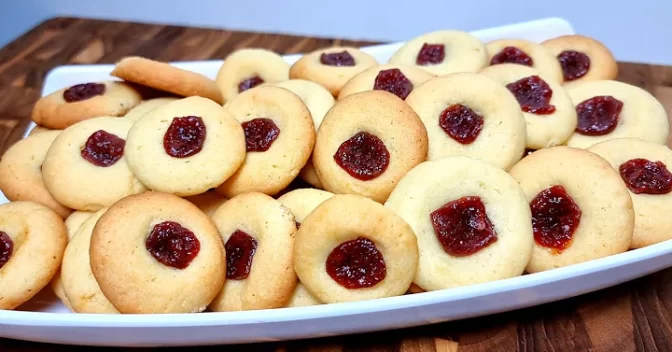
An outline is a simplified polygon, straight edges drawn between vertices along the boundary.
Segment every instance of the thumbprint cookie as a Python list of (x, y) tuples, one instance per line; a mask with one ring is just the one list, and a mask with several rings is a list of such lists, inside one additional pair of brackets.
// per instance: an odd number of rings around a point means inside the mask
[(589, 37), (578, 35), (566, 35), (547, 40), (540, 43), (556, 57), (562, 68), (565, 83), (594, 80), (614, 80), (618, 74), (618, 66), (612, 53), (601, 42)]
[(124, 117), (134, 122), (140, 119), (144, 115), (158, 107), (171, 102), (178, 100), (178, 98), (172, 97), (161, 97), (143, 101), (137, 106), (129, 111)]
[(196, 206), (207, 215), (210, 216), (223, 204), (228, 200), (218, 193), (213, 190), (211, 190), (204, 193), (198, 195), (186, 197), (184, 198), (189, 201)]
[(223, 64), (219, 70), (216, 78), (216, 82), (222, 93), (224, 101), (228, 102), (237, 95), (242, 92), (262, 84), (267, 83), (273, 84), (279, 82), (289, 80), (289, 66), (281, 56), (269, 50), (254, 48), (247, 48), (235, 51), (226, 57)]
[(563, 83), (563, 72), (559, 62), (549, 50), (540, 44), (524, 40), (502, 39), (492, 41), (486, 44), (488, 56), (489, 65), (494, 65), (508, 63), (521, 65), (531, 67), (536, 69), (544, 76), (558, 83)]
[(373, 90), (383, 90), (396, 95), (403, 100), (410, 94), (413, 89), (422, 83), (434, 77), (434, 76), (426, 71), (414, 66), (394, 64), (387, 64), (374, 67), (360, 73), (349, 80), (341, 90), (338, 96), (339, 101), (345, 97), (356, 93)]

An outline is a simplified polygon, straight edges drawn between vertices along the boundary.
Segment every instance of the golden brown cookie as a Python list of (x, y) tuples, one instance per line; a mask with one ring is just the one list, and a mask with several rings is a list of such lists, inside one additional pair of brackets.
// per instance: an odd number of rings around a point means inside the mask
[(558, 83), (563, 83), (563, 73), (560, 64), (553, 54), (548, 49), (541, 45), (527, 40), (503, 39), (492, 41), (486, 44), (488, 55), (488, 61), (490, 65), (509, 63), (522, 65), (531, 67), (539, 70), (541, 74)]
[(228, 102), (240, 93), (264, 83), (271, 84), (289, 80), (289, 64), (279, 55), (274, 52), (268, 50), (257, 48), (245, 48), (236, 50), (225, 58), (223, 64), (219, 70), (215, 81), (219, 87), (223, 95), (224, 101)]
[(207, 215), (211, 216), (227, 199), (213, 190), (211, 190), (204, 193), (197, 195), (186, 197), (184, 198), (189, 201), (196, 206)]
[(580, 35), (565, 35), (544, 41), (541, 44), (551, 52), (558, 60), (562, 68), (565, 83), (572, 82), (595, 80), (615, 80), (618, 74), (618, 66), (614, 57), (610, 50), (600, 42), (592, 38)]
[(338, 96), (339, 101), (345, 97), (356, 93), (373, 90), (384, 90), (396, 95), (401, 99), (405, 99), (415, 87), (434, 77), (432, 74), (416, 66), (393, 64), (386, 64), (373, 67), (358, 74), (349, 80), (342, 88)]
[(178, 98), (172, 97), (160, 97), (143, 101), (138, 105), (127, 113), (124, 118), (128, 119), (134, 122), (138, 120), (143, 116), (149, 112), (162, 105), (178, 100)]

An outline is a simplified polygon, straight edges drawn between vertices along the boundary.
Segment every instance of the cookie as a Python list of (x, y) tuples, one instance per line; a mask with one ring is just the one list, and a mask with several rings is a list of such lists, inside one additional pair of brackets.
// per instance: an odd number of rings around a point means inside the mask
[(212, 190), (201, 194), (187, 197), (184, 198), (189, 201), (196, 206), (207, 215), (210, 216), (223, 204), (228, 200), (216, 192)]
[(354, 47), (330, 47), (332, 48), (320, 49), (303, 56), (290, 67), (289, 75), (290, 79), (302, 79), (315, 82), (323, 86), (330, 91), (333, 96), (338, 96), (340, 90), (346, 83), (346, 82), (359, 73), (378, 64), (374, 57)]
[(399, 215), (410, 225), (417, 237), (420, 256), (414, 283), (426, 291), (438, 290), (476, 284), (518, 276), (523, 273), (530, 259), (533, 241), (530, 209), (525, 195), (514, 179), (504, 171), (481, 160), (457, 156), (422, 163), (405, 175), (384, 205)]
[(274, 52), (268, 50), (255, 48), (238, 49), (226, 57), (223, 64), (217, 73), (216, 82), (222, 93), (224, 100), (228, 102), (241, 92), (265, 83), (273, 84), (279, 82), (289, 80), (289, 66), (282, 57)]
[(541, 149), (525, 157), (510, 170), (510, 174), (518, 181), (530, 203), (534, 244), (531, 259), (526, 269), (528, 273), (533, 273), (562, 267), (608, 256), (626, 251), (630, 244), (633, 232), (634, 220), (633, 205), (628, 190), (618, 174), (603, 158), (586, 150), (560, 146), (546, 149)]
[(179, 68), (168, 63), (156, 61), (141, 57), (127, 57), (118, 62), (110, 74), (121, 79), (138, 84), (184, 97), (198, 96), (210, 99), (219, 104), (224, 103), (223, 98), (218, 86), (214, 81), (201, 74)]
[(577, 35), (565, 35), (544, 41), (541, 44), (555, 56), (561, 65), (565, 82), (574, 82), (596, 80), (615, 80), (618, 74), (618, 66), (614, 57), (610, 50), (597, 40), (585, 36)]
[(128, 111), (140, 103), (142, 96), (132, 87), (127, 83), (112, 81), (80, 84), (61, 89), (39, 99), (34, 106), (31, 117), (36, 124), (52, 129), (64, 129), (78, 122), (91, 118), (103, 116), (122, 116)]
[(245, 132), (247, 154), (242, 165), (234, 175), (216, 189), (228, 199), (247, 192), (259, 192), (274, 195), (289, 185), (309, 159), (315, 141), (315, 128), (310, 112), (299, 96), (285, 89), (271, 86), (265, 86), (243, 92), (227, 104), (226, 110), (234, 116), (242, 125)]
[(308, 215), (297, 232), (294, 253), (294, 268), (300, 280), (312, 295), (322, 302), (331, 303), (372, 299), (401, 295), (405, 293), (411, 284), (418, 262), (418, 250), (417, 241), (412, 229), (403, 219), (384, 206), (369, 199), (355, 195), (335, 195), (320, 205)]
[(535, 150), (564, 144), (574, 132), (577, 122), (576, 111), (572, 102), (562, 85), (542, 75), (538, 70), (521, 65), (511, 64), (499, 64), (482, 69), (481, 74), (488, 76), (506, 87), (518, 100), (526, 125), (526, 148)]
[(137, 106), (129, 111), (124, 117), (134, 122), (140, 119), (144, 115), (158, 107), (171, 102), (178, 100), (178, 98), (172, 97), (161, 97), (143, 101)]
[(417, 67), (437, 76), (460, 72), (477, 72), (488, 64), (488, 58), (486, 48), (480, 39), (466, 32), (450, 30), (443, 30), (424, 34), (405, 43), (390, 58), (388, 63), (413, 66)]
[(34, 125), (34, 126), (31, 130), (30, 129), (29, 136), (32, 135), (37, 134), (48, 131), (52, 131), (53, 130), (46, 127), (38, 125)]
[(396, 96), (385, 91), (376, 90), (354, 94), (338, 101), (325, 117), (319, 129), (313, 154), (313, 162), (318, 175), (325, 189), (330, 192), (357, 194), (368, 197), (379, 202), (384, 202), (401, 177), (416, 165), (425, 160), (427, 153), (427, 132), (417, 115), (409, 106)]
[(296, 276), (292, 268), (292, 255), (296, 228), (293, 215), (278, 201), (262, 193), (252, 192), (239, 195), (226, 202), (213, 214), (212, 219), (218, 230), (226, 251), (226, 281), (223, 288), (209, 306), (212, 311), (233, 311), (267, 309), (283, 307), (288, 301), (296, 285)]
[(356, 75), (345, 84), (338, 95), (339, 100), (345, 97), (356, 93), (373, 90), (384, 90), (396, 95), (403, 100), (409, 95), (414, 88), (426, 81), (434, 77), (431, 73), (415, 66), (399, 64), (387, 64), (370, 68)]
[(515, 98), (505, 87), (486, 76), (474, 73), (458, 73), (432, 79), (419, 86), (405, 100), (419, 116), (426, 128), (429, 139), (427, 160), (432, 160), (450, 156), (466, 156), (483, 160), (504, 169), (508, 169), (520, 159), (524, 151), (526, 140), (525, 122), (522, 115), (520, 106)]
[(287, 304), (286, 303), (286, 307), (301, 307), (318, 305), (323, 304), (314, 296), (313, 296), (303, 284), (299, 282), (296, 287)]
[(125, 198), (111, 206), (98, 221), (93, 231), (90, 253), (91, 269), (103, 293), (121, 313), (186, 313), (203, 311), (221, 289), (225, 281), (226, 267), (223, 245), (216, 228), (209, 217), (188, 201), (173, 195), (159, 192), (146, 192)]
[(297, 227), (300, 227), (300, 225), (307, 216), (320, 204), (333, 196), (333, 193), (321, 190), (308, 188), (300, 188), (302, 189), (297, 189), (284, 194), (280, 197), (276, 199), (291, 212), (294, 216)]
[(592, 145), (588, 150), (604, 158), (618, 172), (628, 188), (633, 204), (635, 215), (634, 231), (630, 247), (632, 249), (640, 248), (661, 242), (672, 238), (672, 225), (668, 218), (669, 210), (672, 206), (672, 174), (669, 169), (672, 165), (672, 151), (666, 146), (633, 138), (618, 138)]
[(47, 189), (56, 200), (69, 208), (86, 211), (96, 211), (108, 206), (128, 195), (141, 192), (147, 188), (134, 177), (126, 162), (126, 137), (133, 123), (129, 120), (112, 117), (99, 117), (80, 122), (68, 128), (58, 135), (47, 152), (42, 167), (42, 175)]
[(34, 202), (24, 201), (19, 201), (0, 205), (0, 293), (0, 310), (11, 310), (28, 301), (48, 284), (53, 277), (58, 271), (67, 242), (66, 229), (61, 218), (48, 207)]
[(129, 132), (126, 150), (128, 164), (134, 175), (150, 189), (182, 196), (196, 195), (218, 186), (235, 173), (245, 159), (245, 142), (243, 128), (224, 108), (210, 100), (199, 97), (189, 97), (157, 107), (135, 123)]
[(665, 109), (659, 101), (649, 93), (641, 88), (620, 82), (602, 80), (604, 81), (585, 81), (573, 83), (566, 86), (566, 90), (574, 104), (577, 112), (577, 127), (574, 133), (567, 142), (568, 147), (587, 148), (597, 143), (611, 139), (631, 137), (665, 145), (669, 131), (669, 123)]
[(563, 72), (559, 62), (553, 54), (548, 49), (541, 45), (530, 41), (510, 39), (493, 40), (486, 44), (489, 65), (493, 65), (506, 63), (517, 64), (531, 67), (537, 69), (544, 76), (558, 83), (563, 83)]
[(41, 168), (48, 150), (61, 131), (46, 131), (18, 141), (7, 150), (0, 161), (0, 188), (9, 201), (31, 201), (39, 203), (50, 208), (63, 218), (67, 217), (72, 211), (54, 199), (47, 189), (42, 176)]
[(71, 308), (74, 312), (81, 313), (110, 314), (118, 314), (119, 312), (104, 294), (101, 289), (92, 272), (91, 267), (90, 253), (92, 232), (98, 221), (108, 208), (104, 208), (90, 215), (80, 226), (72, 238), (65, 251), (61, 268), (61, 276), (64, 292)]

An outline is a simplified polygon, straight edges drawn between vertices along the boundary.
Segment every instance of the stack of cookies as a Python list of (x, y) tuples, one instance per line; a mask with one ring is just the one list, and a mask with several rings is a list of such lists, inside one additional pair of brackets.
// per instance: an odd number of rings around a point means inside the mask
[(271, 309), (373, 299), (477, 284), (572, 265), (672, 239), (672, 224), (666, 221), (665, 212), (672, 204), (672, 152), (665, 145), (670, 126), (663, 106), (645, 90), (614, 81), (618, 68), (610, 52), (598, 41), (577, 35), (559, 37), (540, 44), (521, 40), (501, 40), (485, 43), (463, 31), (437, 31), (409, 40), (385, 64), (355, 47), (332, 47), (307, 54), (290, 66), (278, 54), (260, 49), (241, 49), (227, 57), (215, 79), (146, 58), (129, 57), (119, 61), (111, 74), (120, 80), (82, 83), (50, 94), (36, 102), (32, 117), (39, 127), (7, 151), (0, 162), (0, 188), (11, 202), (0, 206), (0, 309), (15, 309), (48, 284), (67, 307), (78, 313), (177, 313)]

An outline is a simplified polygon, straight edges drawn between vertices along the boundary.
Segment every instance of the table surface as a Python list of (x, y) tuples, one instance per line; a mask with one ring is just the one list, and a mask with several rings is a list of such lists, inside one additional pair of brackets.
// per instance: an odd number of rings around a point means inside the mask
[[(269, 344), (236, 346), (227, 349), (246, 351), (418, 351), (574, 351), (669, 351), (672, 347), (672, 268), (639, 279), (597, 292), (541, 306), (485, 317), (395, 331)], [(0, 153), (21, 137), (28, 123), (33, 104), (39, 97), (45, 75), (52, 67), (67, 64), (113, 63), (127, 55), (138, 55), (165, 61), (222, 59), (233, 50), (244, 47), (263, 47), (282, 54), (305, 52), (333, 45), (347, 45), (360, 46), (374, 43), (259, 33), (69, 18), (56, 18), (44, 22), (0, 50)], [(619, 80), (642, 87), (658, 98), (666, 107), (668, 115), (672, 117), (672, 67), (668, 67), (631, 63), (619, 63)], [(88, 349), (0, 339), (0, 351), (82, 351)], [(196, 350), (218, 350), (222, 347), (204, 347)], [(128, 352), (136, 349), (120, 349)]]

